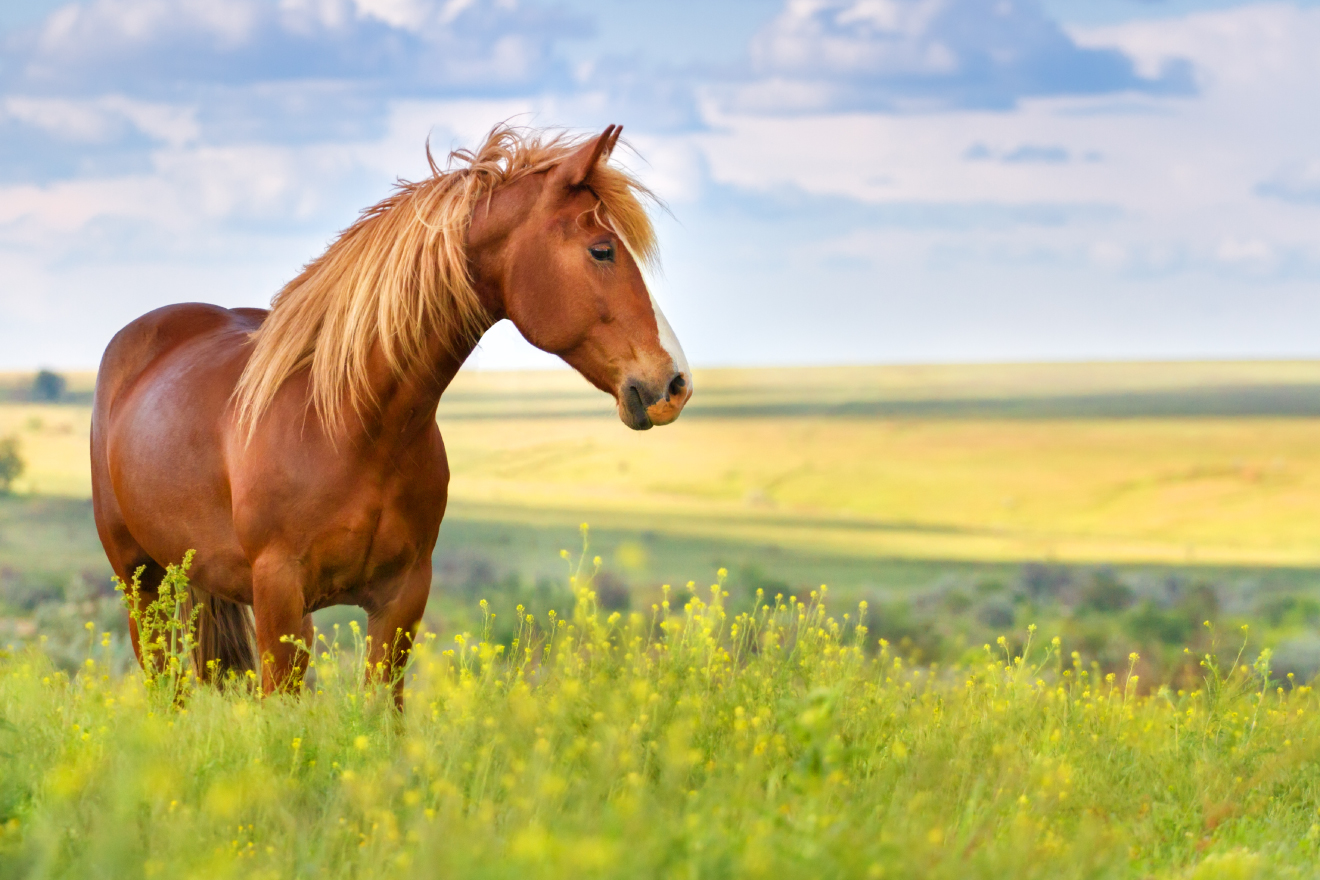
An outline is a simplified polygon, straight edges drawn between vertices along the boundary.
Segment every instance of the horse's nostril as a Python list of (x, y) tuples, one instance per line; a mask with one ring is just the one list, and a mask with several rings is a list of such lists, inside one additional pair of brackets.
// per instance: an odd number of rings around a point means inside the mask
[(686, 379), (682, 373), (678, 373), (672, 379), (668, 386), (668, 397), (672, 398), (681, 396), (684, 392), (686, 388)]
[(637, 430), (644, 430), (653, 426), (648, 414), (648, 405), (643, 395), (641, 386), (635, 382), (629, 382), (624, 390), (623, 405), (631, 417), (630, 426)]

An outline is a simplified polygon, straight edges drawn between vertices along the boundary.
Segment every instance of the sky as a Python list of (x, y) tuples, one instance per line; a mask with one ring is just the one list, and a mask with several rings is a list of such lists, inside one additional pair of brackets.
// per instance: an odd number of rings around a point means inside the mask
[[(424, 175), (426, 139), (439, 151), (473, 145), (498, 121), (590, 132), (619, 122), (633, 151), (619, 157), (665, 200), (657, 216), (663, 265), (650, 283), (694, 365), (1320, 357), (1320, 3), (1217, 0), (194, 0), (21, 0), (0, 5), (0, 369), (92, 367), (117, 329), (147, 310), (179, 300), (261, 306), (364, 209), (387, 195), (394, 180)], [(472, 361), (484, 368), (552, 366), (554, 359), (530, 348), (505, 321), (490, 332)]]

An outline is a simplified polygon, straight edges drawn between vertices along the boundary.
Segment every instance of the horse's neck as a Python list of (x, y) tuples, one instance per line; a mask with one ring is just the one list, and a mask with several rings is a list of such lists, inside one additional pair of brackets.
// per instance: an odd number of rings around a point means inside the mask
[(465, 344), (452, 351), (438, 339), (428, 352), (423, 364), (397, 375), (392, 374), (381, 356), (375, 353), (371, 359), (371, 386), (378, 404), (364, 413), (360, 423), (365, 439), (373, 444), (395, 442), (406, 443), (418, 429), (434, 421), (440, 399), (474, 346)]
[[(379, 404), (374, 414), (363, 419), (365, 432), (375, 442), (388, 437), (403, 437), (425, 421), (433, 421), (440, 398), (475, 347), (476, 339), (456, 343), (452, 340), (436, 338), (429, 341), (423, 367), (394, 376), (378, 352), (371, 358), (372, 386)], [(488, 319), (482, 333), (505, 315), (504, 299), (503, 258), (509, 235), (522, 220), (529, 204), (536, 194), (536, 181), (527, 181), (499, 190), (490, 199), (482, 200), (474, 211), (468, 236), (470, 269), (474, 286)]]

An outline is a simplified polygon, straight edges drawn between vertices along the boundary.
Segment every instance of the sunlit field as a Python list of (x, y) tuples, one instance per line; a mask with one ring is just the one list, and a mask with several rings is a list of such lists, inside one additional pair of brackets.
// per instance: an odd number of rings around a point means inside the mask
[[(451, 519), (493, 522), (592, 523), (861, 557), (958, 560), (1197, 563), (1311, 566), (1320, 559), (1320, 404), (1320, 365), (1308, 363), (914, 367), (698, 372), (694, 402), (675, 425), (637, 435), (617, 424), (610, 401), (573, 373), (464, 373), (442, 402), (439, 417), (452, 465)], [(0, 405), (0, 435), (18, 432), (31, 461), (18, 491), (87, 496), (86, 406)]]

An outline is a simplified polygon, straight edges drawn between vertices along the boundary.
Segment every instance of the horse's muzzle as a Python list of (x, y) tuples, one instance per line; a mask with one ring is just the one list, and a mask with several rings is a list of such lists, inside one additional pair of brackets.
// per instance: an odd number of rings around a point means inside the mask
[(669, 424), (676, 419), (692, 394), (693, 387), (691, 377), (683, 372), (674, 371), (665, 384), (659, 387), (640, 379), (630, 379), (625, 382), (618, 398), (618, 408), (622, 421), (634, 430), (646, 430), (654, 426)]

